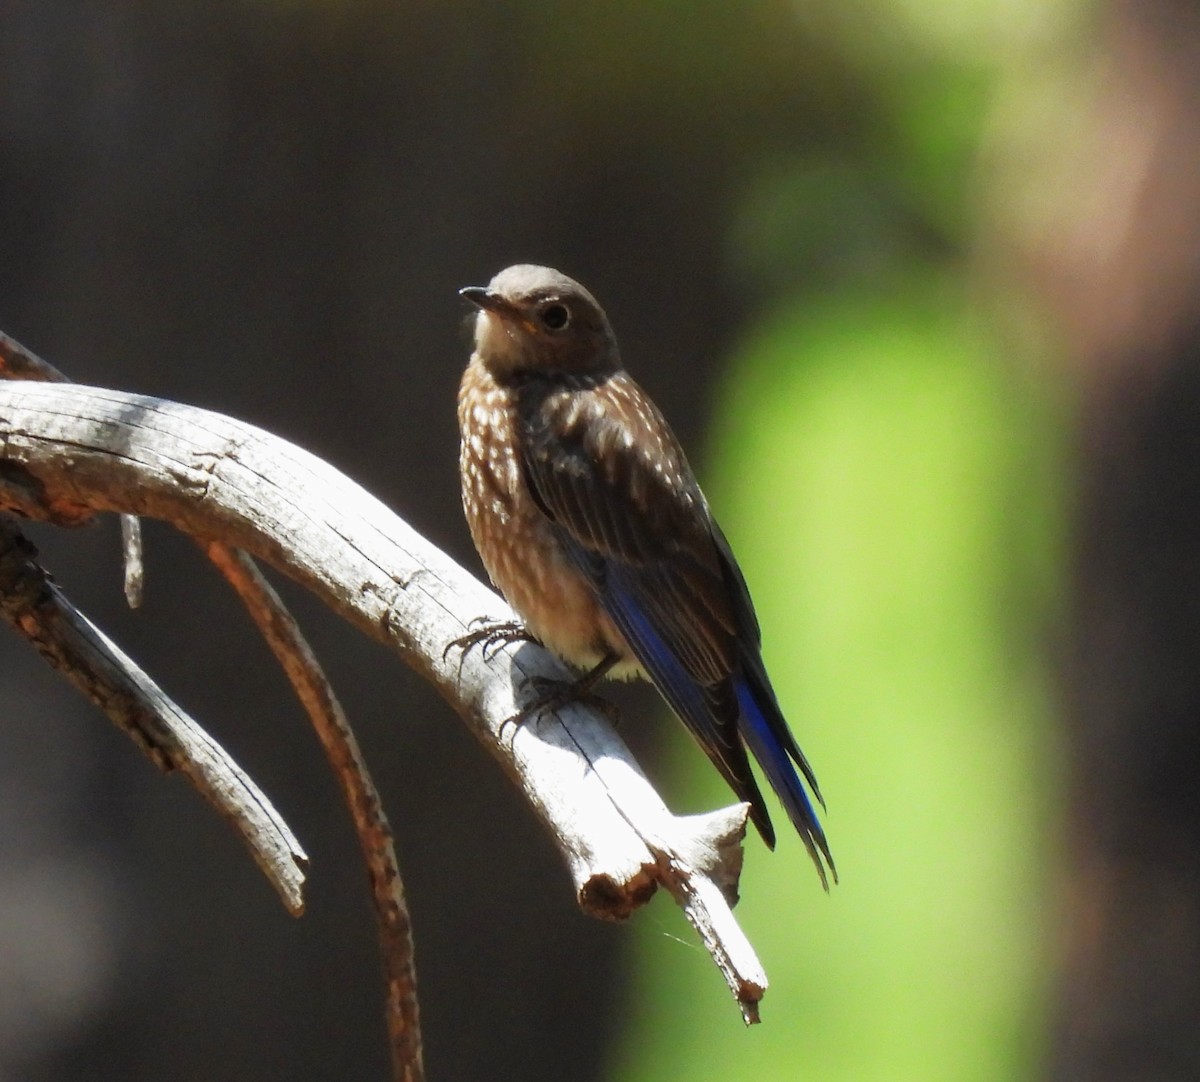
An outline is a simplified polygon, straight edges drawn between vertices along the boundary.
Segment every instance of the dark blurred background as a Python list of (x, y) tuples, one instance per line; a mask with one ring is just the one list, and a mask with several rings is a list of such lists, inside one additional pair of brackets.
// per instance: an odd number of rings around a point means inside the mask
[[(1200, 190), (1200, 9), (1185, 0), (960, 0), (632, 3), (327, 0), (0, 0), (0, 327), (78, 380), (182, 400), (260, 424), (328, 458), (475, 569), (458, 504), (454, 394), (469, 347), (457, 290), (519, 260), (554, 264), (592, 287), (613, 319), (629, 366), (671, 417), (746, 568), (782, 701), (821, 778), (842, 885), (823, 898), (796, 838), (769, 854), (750, 838), (740, 914), (773, 979), (760, 1028), (744, 1033), (718, 974), (665, 899), (619, 928), (581, 917), (550, 840), (448, 707), (386, 653), (283, 584), (358, 729), (394, 824), (414, 918), (429, 1077), (454, 1080), (1197, 1079), (1200, 1071)], [(163, 778), (13, 635), (0, 641), (0, 1080), (376, 1079), (387, 1073), (374, 935), (354, 839), (320, 754), (268, 653), (195, 548), (149, 522), (145, 609), (123, 608), (116, 524), (33, 535), (65, 590), (223, 741), (275, 800), (314, 858), (308, 916), (290, 921), (232, 834), (180, 780)], [(653, 694), (622, 694), (623, 730), (681, 810), (716, 806), (728, 796)]]

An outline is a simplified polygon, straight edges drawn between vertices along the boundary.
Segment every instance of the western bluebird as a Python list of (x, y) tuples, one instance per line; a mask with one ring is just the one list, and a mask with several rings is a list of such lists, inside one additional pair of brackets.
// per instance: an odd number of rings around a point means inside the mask
[(750, 805), (750, 816), (769, 848), (776, 836), (746, 754), (753, 753), (807, 847), (825, 887), (836, 873), (824, 833), (796, 768), (821, 802), (814, 774), (786, 723), (762, 662), (760, 630), (742, 573), (668, 424), (652, 401), (624, 370), (606, 314), (585, 287), (553, 269), (519, 264), (500, 272), (488, 286), (460, 290), (477, 308), (473, 353), (459, 391), (462, 497), (471, 535), (490, 577), (538, 640), (573, 666), (586, 670), (580, 688), (603, 676), (648, 678), (686, 725), (735, 794)]

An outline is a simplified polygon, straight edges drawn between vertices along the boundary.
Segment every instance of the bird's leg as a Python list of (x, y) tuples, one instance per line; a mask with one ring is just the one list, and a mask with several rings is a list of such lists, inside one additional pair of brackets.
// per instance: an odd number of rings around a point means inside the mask
[[(547, 695), (551, 694), (562, 699), (554, 706), (561, 706), (569, 702), (588, 698), (595, 685), (610, 672), (620, 659), (616, 653), (609, 652), (597, 664), (573, 681), (566, 683), (543, 677), (532, 677), (531, 682), (541, 692)], [(551, 705), (548, 697), (540, 706), (544, 709)]]
[(448, 643), (443, 652), (443, 659), (455, 648), (460, 649), (464, 655), (476, 646), (482, 645), (484, 659), (488, 660), (500, 647), (517, 642), (539, 643), (538, 639), (519, 621), (493, 621), (487, 617), (476, 617), (470, 622), (477, 625), (472, 630)]
[(543, 677), (531, 677), (529, 682), (539, 693), (538, 698), (514, 716), (505, 720), (501, 726), (501, 733), (510, 724), (520, 726), (533, 717), (544, 712), (552, 713), (569, 703), (587, 701), (597, 706), (615, 723), (617, 719), (615, 706), (593, 694), (591, 689), (621, 660), (618, 654), (609, 651), (598, 663), (575, 680), (566, 683)]

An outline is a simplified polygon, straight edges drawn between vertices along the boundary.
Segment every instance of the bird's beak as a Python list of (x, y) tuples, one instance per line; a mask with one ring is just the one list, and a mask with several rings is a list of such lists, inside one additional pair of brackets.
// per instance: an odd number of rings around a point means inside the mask
[(500, 317), (514, 320), (519, 318), (519, 314), (514, 307), (502, 294), (491, 291), (484, 287), (466, 287), (459, 290), (459, 295), (465, 298), (482, 310), (494, 313)]

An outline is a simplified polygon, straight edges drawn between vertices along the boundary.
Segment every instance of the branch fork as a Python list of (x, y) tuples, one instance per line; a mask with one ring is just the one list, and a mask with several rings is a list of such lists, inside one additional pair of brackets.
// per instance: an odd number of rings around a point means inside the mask
[[(570, 680), (563, 665), (533, 642), (509, 643), (494, 651), (453, 649), (481, 614), (516, 619), (502, 600), (359, 486), (318, 458), (260, 429), (211, 412), (164, 400), (71, 384), (0, 380), (0, 512), (72, 525), (97, 512), (144, 515), (168, 521), (209, 548), (220, 566), (241, 549), (303, 584), (361, 631), (390, 647), (431, 681), (523, 790), (565, 857), (581, 908), (598, 918), (625, 919), (662, 885), (680, 905), (728, 984), (747, 1024), (755, 1021), (768, 981), (751, 946), (733, 918), (748, 808), (742, 804), (700, 816), (672, 816), (600, 709), (574, 702), (516, 727), (504, 724), (531, 704), (537, 680)], [(0, 340), (0, 374), (16, 375), (11, 360), (11, 340)]]

